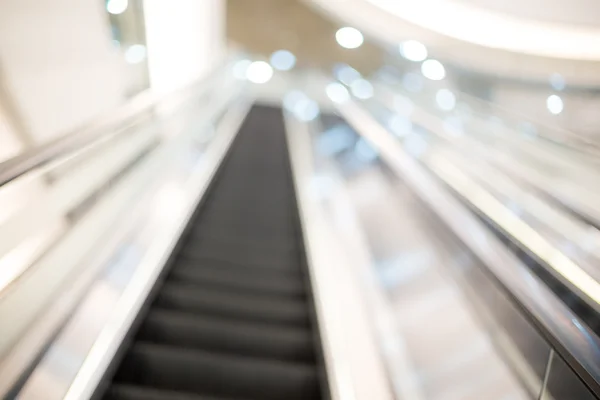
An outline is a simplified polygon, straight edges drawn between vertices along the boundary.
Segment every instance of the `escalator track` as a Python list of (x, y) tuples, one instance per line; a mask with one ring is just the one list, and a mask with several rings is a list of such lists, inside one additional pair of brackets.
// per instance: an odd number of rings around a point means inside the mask
[(313, 315), (312, 301), (303, 255), (303, 249), (284, 133), (283, 116), (279, 108), (253, 106), (210, 188), (182, 238), (163, 281), (141, 317), (139, 326), (124, 350), (103, 398), (109, 400), (223, 400), (264, 399), (269, 400), (322, 399), (325, 385), (318, 363), (320, 351)]

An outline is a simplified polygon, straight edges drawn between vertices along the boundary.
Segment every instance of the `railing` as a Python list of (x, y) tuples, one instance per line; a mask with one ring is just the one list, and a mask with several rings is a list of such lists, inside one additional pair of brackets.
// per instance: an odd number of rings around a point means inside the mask
[(540, 130), (539, 135), (543, 138), (553, 142), (560, 146), (572, 147), (580, 151), (586, 151), (586, 147), (592, 147), (596, 155), (598, 154), (598, 143), (591, 138), (566, 129), (555, 126), (551, 126), (546, 123), (537, 120), (517, 111), (512, 110), (492, 102), (459, 91), (457, 93), (459, 101), (463, 101), (471, 106), (482, 114), (495, 115), (505, 121), (510, 121), (513, 128), (517, 128), (518, 123), (526, 122), (531, 124)]
[(496, 125), (502, 125), (505, 130), (530, 140), (534, 140), (569, 151), (586, 155), (597, 159), (600, 154), (600, 149), (597, 142), (591, 138), (566, 129), (544, 123), (519, 112), (455, 89), (449, 89), (445, 84), (423, 80), (423, 85), (417, 92), (411, 92), (405, 89), (403, 85), (399, 84), (397, 77), (386, 73), (383, 79), (373, 78), (374, 82), (385, 81), (387, 86), (399, 93), (410, 98), (418, 105), (430, 111), (437, 112), (443, 112), (436, 103), (436, 95), (439, 89), (450, 90), (454, 99), (456, 112), (467, 112), (492, 122)]
[(214, 69), (209, 76), (196, 83), (166, 94), (157, 94), (149, 89), (141, 93), (117, 109), (113, 110), (94, 121), (69, 133), (63, 135), (57, 139), (31, 149), (8, 160), (0, 163), (0, 187), (35, 169), (57, 162), (69, 157), (78, 152), (101, 141), (108, 140), (122, 132), (125, 128), (137, 124), (143, 119), (151, 117), (156, 111), (160, 112), (161, 107), (172, 107), (181, 102), (189, 100), (190, 96), (195, 96), (208, 90), (210, 86), (214, 85), (223, 65), (221, 63), (218, 68)]
[[(209, 77), (178, 91), (160, 96), (147, 91), (108, 115), (87, 126), (0, 164), (0, 320), (12, 322), (2, 325), (0, 340), (0, 396), (5, 393), (58, 328), (99, 268), (95, 258), (117, 245), (119, 223), (137, 216), (136, 202), (145, 202), (143, 195), (156, 184), (156, 178), (163, 168), (157, 160), (164, 151), (159, 149), (175, 145), (184, 139), (193, 141), (190, 151), (204, 148), (212, 137), (212, 124), (229, 104), (239, 96), (240, 82), (233, 80), (229, 63), (219, 66)], [(50, 306), (55, 310), (48, 315), (42, 311)], [(63, 294), (57, 299), (56, 292)]]
[[(432, 148), (418, 141), (418, 134), (410, 132), (397, 136), (358, 103), (348, 101), (339, 105), (339, 111), (354, 128), (371, 143), (394, 172), (398, 174), (418, 195), (430, 209), (435, 219), (447, 226), (448, 234), (467, 246), (472, 255), (458, 273), (475, 295), (473, 299), (487, 319), (490, 332), (521, 376), (534, 376), (533, 383), (528, 385), (533, 397), (542, 399), (561, 398), (593, 399), (600, 396), (600, 339), (579, 315), (570, 310), (530, 268), (531, 262), (542, 263), (554, 276), (558, 276), (567, 290), (576, 290), (577, 295), (595, 308), (598, 303), (599, 283), (563, 254), (543, 239), (455, 166), (453, 162), (433, 153)], [(501, 235), (509, 234), (508, 247), (503, 245), (497, 231), (490, 229), (485, 221), (493, 221), (493, 226), (501, 227)], [(423, 130), (439, 129), (440, 124), (416, 124)], [(510, 251), (516, 246), (523, 249), (522, 253)]]

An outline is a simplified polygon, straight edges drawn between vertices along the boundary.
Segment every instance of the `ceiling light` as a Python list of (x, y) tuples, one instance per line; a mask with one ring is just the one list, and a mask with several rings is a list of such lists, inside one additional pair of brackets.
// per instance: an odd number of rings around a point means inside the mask
[(247, 69), (246, 74), (248, 80), (254, 83), (261, 84), (268, 82), (272, 78), (273, 74), (273, 70), (271, 66), (267, 62), (261, 61), (255, 61), (250, 64)]
[(336, 33), (336, 40), (338, 44), (342, 47), (349, 49), (354, 49), (359, 47), (363, 44), (364, 40), (362, 33), (358, 30), (354, 28), (350, 27), (344, 27), (339, 29)]
[(286, 71), (290, 70), (295, 66), (296, 62), (296, 58), (293, 53), (287, 50), (278, 50), (271, 55), (270, 59), (270, 63), (272, 66), (274, 68), (281, 71)]
[(128, 0), (109, 0), (106, 4), (106, 10), (111, 14), (116, 15), (121, 14), (127, 9), (128, 5)]
[(415, 40), (410, 40), (403, 42), (400, 46), (400, 52), (403, 57), (411, 61), (418, 62), (424, 61), (427, 58), (428, 54), (427, 48), (421, 43)]
[(440, 80), (444, 79), (446, 74), (445, 69), (442, 63), (436, 60), (432, 59), (428, 59), (422, 63), (421, 67), (421, 71), (424, 76), (429, 79), (434, 80)]
[(564, 105), (563, 101), (560, 96), (553, 94), (548, 97), (546, 103), (548, 109), (552, 114), (557, 115), (561, 113), (563, 111)]

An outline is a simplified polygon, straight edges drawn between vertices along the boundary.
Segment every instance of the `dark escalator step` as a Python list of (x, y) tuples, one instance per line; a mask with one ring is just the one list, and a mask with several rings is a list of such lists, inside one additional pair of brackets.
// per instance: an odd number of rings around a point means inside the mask
[(223, 291), (211, 290), (198, 290), (168, 282), (167, 281), (158, 295), (155, 304), (159, 307), (192, 313), (230, 318), (236, 318), (241, 320), (271, 323), (276, 323), (293, 326), (306, 327), (310, 325), (308, 308), (304, 301), (276, 298), (268, 298)]
[(314, 361), (314, 345), (311, 332), (307, 329), (282, 327), (264, 324), (248, 323), (233, 321), (220, 318), (198, 317), (183, 313), (157, 309), (152, 310), (140, 329), (137, 339), (145, 342), (162, 343), (178, 347), (194, 348), (260, 358), (269, 358), (290, 361), (310, 363)]
[(243, 254), (252, 257), (256, 255), (266, 255), (279, 258), (292, 258), (297, 261), (300, 251), (294, 246), (285, 245), (279, 248), (272, 244), (266, 243), (262, 245), (255, 245), (243, 243), (236, 243), (220, 242), (215, 240), (205, 239), (200, 239), (196, 240), (189, 240), (184, 247), (191, 248), (196, 252), (207, 252), (207, 254), (218, 252), (219, 253), (229, 253), (233, 252), (237, 254)]
[(171, 284), (197, 292), (218, 292), (226, 294), (231, 294), (241, 296), (249, 296), (254, 298), (258, 298), (273, 302), (290, 300), (303, 302), (306, 300), (306, 296), (302, 295), (289, 295), (289, 294), (276, 291), (262, 290), (257, 290), (254, 288), (245, 286), (245, 287), (234, 286), (227, 284), (219, 283), (195, 282), (169, 277), (166, 281), (166, 283)]
[(217, 285), (214, 287), (223, 287), (227, 289), (238, 290), (250, 292), (260, 292), (270, 295), (301, 297), (305, 295), (304, 283), (301, 279), (288, 278), (277, 276), (269, 276), (273, 274), (232, 273), (224, 270), (205, 268), (182, 268), (178, 267), (171, 271), (168, 277), (168, 281), (202, 285)]
[(269, 219), (252, 216), (248, 216), (242, 217), (227, 215), (224, 212), (223, 215), (219, 215), (209, 218), (203, 218), (198, 221), (198, 227), (209, 228), (223, 227), (231, 230), (234, 232), (241, 228), (246, 228), (246, 227), (254, 229), (259, 233), (266, 230), (275, 230), (293, 233), (295, 228), (295, 223), (291, 218), (287, 220), (277, 219)]
[(197, 394), (174, 391), (158, 390), (153, 388), (123, 384), (112, 385), (112, 386), (104, 398), (104, 400), (244, 400), (239, 398), (235, 399), (231, 398), (197, 395)]
[(124, 359), (116, 381), (150, 386), (160, 389), (175, 390), (215, 396), (240, 397), (256, 400), (299, 400), (316, 399), (320, 397), (318, 376), (314, 366), (278, 361), (219, 354), (195, 350), (175, 348), (167, 346), (143, 343), (136, 343)]
[(206, 212), (202, 215), (202, 219), (210, 219), (219, 217), (222, 215), (226, 215), (230, 217), (238, 217), (280, 220), (294, 220), (295, 216), (292, 208), (280, 205), (266, 204), (262, 202), (258, 205), (245, 202), (243, 204), (230, 202), (208, 202), (205, 206)]
[(165, 279), (160, 284), (136, 331), (130, 333), (133, 341), (125, 351), (105, 398), (113, 400), (322, 400), (322, 374), (310, 300), (311, 293), (303, 260), (304, 256), (294, 190), (284, 132), (282, 109), (256, 106), (248, 115), (214, 179), (186, 233), (180, 240)]
[(237, 227), (229, 227), (221, 225), (209, 226), (201, 225), (193, 228), (195, 233), (201, 233), (210, 234), (218, 236), (224, 236), (233, 235), (240, 238), (252, 238), (254, 237), (262, 241), (272, 241), (276, 244), (281, 238), (292, 237), (296, 236), (296, 230), (282, 228), (266, 229), (253, 228), (252, 226), (245, 226), (241, 225)]
[(242, 247), (244, 246), (263, 249), (266, 251), (270, 251), (274, 249), (278, 251), (290, 250), (291, 251), (297, 251), (298, 247), (295, 238), (285, 238), (281, 237), (262, 239), (255, 236), (244, 236), (232, 234), (220, 235), (215, 233), (198, 230), (198, 226), (191, 230), (187, 236), (187, 240), (199, 241), (203, 244), (211, 245), (212, 244), (238, 246)]
[(282, 223), (287, 225), (295, 223), (295, 218), (289, 209), (276, 209), (272, 207), (266, 207), (259, 209), (255, 206), (251, 211), (243, 208), (236, 208), (220, 204), (219, 206), (215, 206), (198, 220), (199, 223), (220, 222), (251, 220), (254, 222), (263, 223), (269, 222), (272, 223)]
[(274, 241), (277, 243), (278, 238), (287, 237), (294, 237), (296, 234), (296, 228), (276, 226), (264, 226), (260, 227), (253, 224), (240, 223), (232, 225), (220, 224), (206, 224), (200, 225), (194, 228), (194, 231), (199, 232), (204, 232), (219, 235), (234, 235), (237, 237), (253, 237), (265, 241)]
[[(222, 209), (245, 209), (250, 205), (254, 211), (265, 212), (271, 207), (278, 212), (291, 211), (292, 209), (289, 205), (293, 198), (291, 193), (280, 192), (274, 193), (266, 188), (262, 190), (255, 188), (256, 192), (250, 192), (237, 188), (219, 188), (206, 200), (210, 211)], [(241, 197), (245, 198), (243, 205), (234, 200)], [(254, 214), (253, 210), (250, 214)]]
[(187, 255), (191, 258), (204, 258), (221, 260), (228, 260), (234, 262), (256, 264), (279, 265), (298, 264), (298, 255), (290, 252), (286, 253), (282, 252), (278, 253), (261, 251), (261, 250), (243, 248), (227, 247), (221, 248), (217, 247), (207, 248), (207, 246), (202, 246), (191, 241), (181, 249), (182, 254)]
[(184, 271), (194, 271), (198, 269), (216, 270), (224, 273), (233, 274), (244, 276), (251, 274), (257, 277), (268, 277), (297, 280), (302, 280), (304, 275), (301, 266), (295, 267), (291, 266), (288, 268), (274, 268), (267, 266), (249, 266), (245, 264), (211, 260), (208, 262), (180, 255), (177, 259), (177, 262), (174, 269)]
[(282, 263), (269, 261), (265, 260), (261, 262), (255, 261), (254, 262), (238, 260), (234, 254), (226, 255), (219, 257), (204, 256), (183, 252), (179, 256), (199, 265), (205, 264), (228, 265), (244, 266), (248, 270), (256, 269), (280, 271), (300, 271), (300, 264), (298, 260), (294, 260), (288, 263)]

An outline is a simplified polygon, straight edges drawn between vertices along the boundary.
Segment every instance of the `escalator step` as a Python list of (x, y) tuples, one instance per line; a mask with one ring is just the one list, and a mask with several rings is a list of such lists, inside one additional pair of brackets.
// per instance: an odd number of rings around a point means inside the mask
[(302, 280), (297, 277), (289, 278), (269, 274), (243, 271), (231, 271), (226, 269), (204, 268), (179, 266), (169, 274), (169, 280), (173, 282), (196, 284), (197, 285), (211, 285), (214, 287), (222, 287), (226, 289), (236, 289), (247, 293), (260, 292), (271, 295), (302, 297), (306, 294)]
[(186, 246), (181, 250), (182, 254), (194, 258), (203, 258), (228, 260), (234, 262), (243, 263), (248, 262), (252, 264), (263, 264), (272, 265), (297, 263), (297, 254), (289, 252), (266, 252), (254, 249), (240, 248), (231, 247), (227, 249), (221, 249), (217, 247), (207, 248), (192, 242)]
[(312, 324), (311, 292), (306, 275), (293, 186), (289, 169), (281, 109), (254, 106), (244, 122), (223, 164), (220, 168), (186, 234), (181, 238), (169, 270), (143, 316), (136, 332), (131, 332), (132, 344), (126, 349), (104, 399), (112, 400), (318, 400), (322, 398), (321, 371), (318, 365), (318, 343)]
[(271, 323), (277, 323), (295, 326), (309, 326), (309, 314), (305, 303), (301, 301), (276, 298), (266, 298), (262, 296), (243, 295), (235, 292), (227, 292), (216, 290), (199, 290), (167, 281), (156, 298), (156, 305), (163, 308), (199, 314), (237, 318), (241, 320)]
[(231, 254), (218, 257), (203, 256), (191, 254), (188, 252), (182, 252), (181, 255), (189, 260), (198, 264), (211, 263), (215, 264), (245, 266), (247, 270), (251, 270), (255, 268), (265, 270), (272, 269), (270, 270), (291, 271), (299, 271), (300, 267), (297, 261), (289, 263), (281, 263), (264, 260), (260, 262), (256, 261), (252, 262), (248, 261), (237, 260), (235, 255)]
[(269, 251), (273, 250), (278, 251), (298, 251), (298, 245), (294, 239), (280, 237), (274, 238), (269, 238), (269, 240), (262, 240), (254, 236), (244, 236), (231, 233), (224, 235), (217, 235), (216, 233), (197, 230), (191, 230), (187, 237), (188, 240), (195, 241), (204, 245), (230, 246), (239, 247), (244, 247), (260, 249), (264, 251)]
[(189, 258), (181, 254), (177, 260), (176, 266), (174, 270), (196, 271), (202, 269), (209, 270), (213, 270), (229, 274), (235, 274), (244, 277), (250, 275), (266, 279), (270, 277), (277, 279), (278, 278), (294, 280), (301, 283), (303, 276), (301, 265), (295, 267), (291, 266), (287, 268), (275, 268), (263, 265), (259, 266), (249, 266), (243, 263), (239, 263), (225, 262), (221, 260), (214, 260), (204, 261), (197, 259)]
[(223, 352), (248, 356), (265, 357), (282, 360), (304, 362), (314, 362), (314, 345), (311, 332), (307, 329), (291, 328), (261, 324), (254, 324), (222, 319), (196, 316), (165, 310), (152, 310), (144, 322), (138, 334), (138, 339), (143, 341), (157, 343)]
[(200, 253), (202, 252), (206, 254), (210, 255), (216, 252), (221, 254), (231, 252), (234, 248), (236, 254), (243, 254), (247, 257), (251, 258), (260, 255), (270, 255), (268, 256), (288, 260), (297, 260), (299, 253), (298, 248), (287, 245), (284, 245), (279, 248), (272, 244), (266, 244), (262, 246), (258, 244), (252, 244), (220, 242), (215, 240), (203, 239), (194, 240), (190, 239), (189, 246), (193, 245), (193, 252)]
[(107, 400), (243, 400), (239, 398), (236, 399), (210, 396), (211, 397), (189, 393), (173, 391), (168, 391), (152, 389), (145, 387), (121, 384), (118, 384), (111, 387), (105, 398)]
[(134, 345), (123, 361), (117, 381), (124, 381), (166, 390), (177, 390), (214, 396), (237, 397), (260, 400), (302, 400), (319, 398), (318, 377), (314, 368), (301, 364), (220, 354), (144, 343), (139, 343)]

